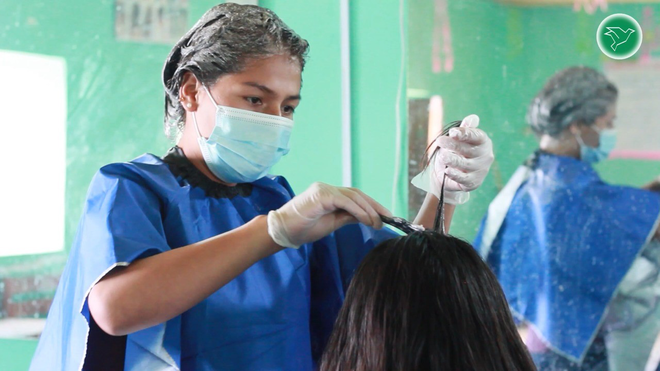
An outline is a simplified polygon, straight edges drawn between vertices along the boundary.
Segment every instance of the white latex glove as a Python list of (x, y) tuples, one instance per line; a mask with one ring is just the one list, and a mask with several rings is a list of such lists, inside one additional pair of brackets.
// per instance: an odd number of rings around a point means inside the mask
[(477, 128), (479, 124), (479, 116), (472, 114), (463, 119), (460, 127), (450, 129), (448, 136), (443, 136), (437, 139), (430, 148), (431, 154), (437, 147), (441, 147), (432, 163), (412, 180), (413, 185), (425, 191), (430, 192), (439, 198), (443, 177), (446, 172), (447, 177), (445, 185), (444, 202), (450, 204), (461, 204), (467, 202), (469, 198), (469, 192), (479, 187), (485, 178), (494, 159), (492, 148), (492, 142), (485, 132)]
[(269, 212), (267, 219), (269, 236), (279, 245), (285, 247), (299, 248), (304, 243), (315, 241), (327, 235), (346, 224), (358, 222), (380, 229), (383, 225), (379, 215), (391, 216), (392, 214), (384, 207), (358, 189), (352, 188), (337, 187), (322, 183), (315, 183), (305, 191), (288, 202), (279, 209)]

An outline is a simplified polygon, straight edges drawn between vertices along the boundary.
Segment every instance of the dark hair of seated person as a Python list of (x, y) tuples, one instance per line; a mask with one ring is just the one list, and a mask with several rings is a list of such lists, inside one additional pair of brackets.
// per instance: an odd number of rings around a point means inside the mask
[(502, 290), (495, 276), (469, 243), (454, 237), (427, 230), (388, 240), (375, 247), (363, 260), (353, 278), (321, 361), (320, 371), (442, 370), (511, 371), (537, 370), (518, 333)]

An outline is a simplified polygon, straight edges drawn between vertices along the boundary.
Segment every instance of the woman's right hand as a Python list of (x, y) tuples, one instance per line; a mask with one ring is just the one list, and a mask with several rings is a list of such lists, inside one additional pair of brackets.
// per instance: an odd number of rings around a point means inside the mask
[(271, 211), (268, 215), (268, 233), (279, 246), (296, 248), (305, 243), (315, 241), (327, 235), (346, 224), (359, 222), (378, 229), (383, 225), (379, 214), (387, 216), (392, 215), (387, 209), (358, 189), (354, 188), (337, 187), (318, 182), (313, 184), (305, 191), (288, 202), (279, 209)]

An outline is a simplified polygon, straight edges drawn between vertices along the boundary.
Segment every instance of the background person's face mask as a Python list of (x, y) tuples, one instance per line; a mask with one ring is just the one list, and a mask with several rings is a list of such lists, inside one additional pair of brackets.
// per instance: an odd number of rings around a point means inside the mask
[(596, 163), (608, 158), (611, 152), (614, 148), (616, 144), (616, 129), (607, 129), (599, 130), (592, 128), (599, 133), (599, 143), (598, 147), (591, 147), (586, 145), (583, 141), (580, 135), (575, 135), (576, 138), (580, 146), (581, 160), (590, 163)]
[(198, 135), (198, 142), (205, 161), (211, 172), (221, 180), (231, 183), (247, 183), (252, 182), (266, 175), (274, 164), (278, 162), (281, 157), (289, 152), (289, 140), (294, 121), (287, 118), (219, 105), (215, 102), (208, 89), (204, 88), (216, 108), (215, 126), (207, 140), (202, 136), (196, 120), (195, 112), (191, 113)]

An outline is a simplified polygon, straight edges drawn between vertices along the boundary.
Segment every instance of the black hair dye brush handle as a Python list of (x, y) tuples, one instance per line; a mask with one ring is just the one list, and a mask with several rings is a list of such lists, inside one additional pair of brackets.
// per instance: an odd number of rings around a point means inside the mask
[(424, 231), (425, 229), (423, 226), (414, 224), (410, 222), (405, 219), (398, 217), (389, 217), (381, 215), (380, 216), (382, 222), (400, 230), (407, 234), (412, 233), (416, 231)]

